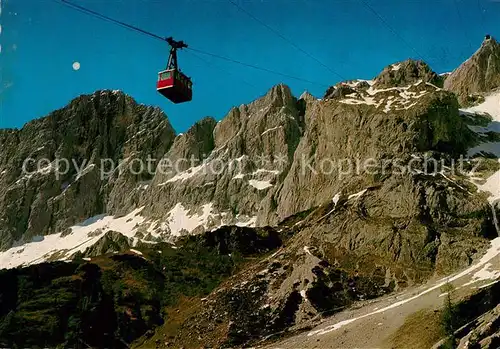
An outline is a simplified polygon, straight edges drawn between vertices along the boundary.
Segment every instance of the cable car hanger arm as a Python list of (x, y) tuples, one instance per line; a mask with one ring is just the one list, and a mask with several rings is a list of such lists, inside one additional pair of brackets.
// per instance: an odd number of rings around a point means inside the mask
[(189, 47), (188, 46), (188, 45), (182, 41), (177, 41), (172, 38), (173, 37), (169, 37), (165, 39), (170, 46), (170, 53), (168, 62), (167, 66), (167, 70), (173, 69), (178, 70), (177, 55), (177, 49), (181, 49)]

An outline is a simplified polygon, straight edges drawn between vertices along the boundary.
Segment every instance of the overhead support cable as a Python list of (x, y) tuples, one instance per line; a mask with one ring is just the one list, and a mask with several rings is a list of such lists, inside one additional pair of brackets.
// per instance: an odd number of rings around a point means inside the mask
[[(120, 26), (125, 28), (142, 34), (166, 43), (168, 38), (156, 34), (138, 27), (113, 18), (66, 0), (53, 0), (70, 8), (94, 17)], [(257, 70), (304, 82), (328, 87), (329, 85), (306, 79), (259, 66), (234, 59), (217, 54), (198, 49), (189, 46), (186, 50), (202, 54), (244, 66)]]
[(360, 0), (368, 10), (374, 14), (386, 27), (388, 29), (392, 32), (392, 34), (398, 38), (406, 47), (414, 52), (421, 60), (426, 61), (422, 54), (421, 55), (415, 47), (414, 47), (408, 42), (389, 24), (385, 18), (378, 13), (366, 0)]
[(227, 0), (232, 4), (238, 9), (257, 22), (263, 26), (285, 41), (293, 47), (307, 56), (328, 70), (342, 80), (347, 80), (347, 79), (324, 63), (308, 52), (300, 47), (293, 41), (289, 39), (278, 31), (256, 17), (234, 1), (235, 0)]

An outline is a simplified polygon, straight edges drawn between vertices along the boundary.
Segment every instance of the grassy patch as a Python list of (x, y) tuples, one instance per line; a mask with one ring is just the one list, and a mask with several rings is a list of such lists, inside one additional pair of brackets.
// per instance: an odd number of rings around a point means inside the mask
[(431, 309), (425, 309), (408, 316), (402, 326), (391, 336), (388, 343), (391, 348), (406, 349), (426, 349), (430, 348), (444, 336), (440, 325), (442, 316), (440, 311), (435, 311)]
[(166, 344), (164, 343), (175, 344), (176, 336), (182, 328), (183, 323), (199, 311), (202, 306), (202, 304), (199, 298), (182, 296), (176, 305), (165, 308), (165, 313), (167, 320), (164, 325), (157, 328), (155, 332), (145, 336), (140, 339), (133, 344), (131, 348), (145, 348), (154, 347), (156, 343)]

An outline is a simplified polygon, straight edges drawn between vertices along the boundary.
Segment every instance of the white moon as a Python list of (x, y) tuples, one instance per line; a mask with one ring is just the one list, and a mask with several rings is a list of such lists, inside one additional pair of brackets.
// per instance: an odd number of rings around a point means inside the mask
[(79, 70), (80, 68), (80, 63), (78, 62), (74, 62), (72, 66), (75, 71)]

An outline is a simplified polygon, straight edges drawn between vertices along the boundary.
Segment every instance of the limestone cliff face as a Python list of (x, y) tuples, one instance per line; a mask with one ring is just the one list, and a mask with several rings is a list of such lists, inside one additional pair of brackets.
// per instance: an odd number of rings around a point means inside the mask
[[(279, 85), (273, 88), (263, 97), (249, 104), (232, 109), (226, 117), (217, 124), (212, 120), (202, 120), (185, 134), (178, 136), (172, 148), (164, 157), (165, 163), (172, 165), (171, 171), (158, 171), (146, 193), (149, 197), (145, 202), (145, 214), (160, 220), (168, 220), (173, 214), (172, 209), (181, 207), (196, 214), (198, 208), (204, 206), (211, 214), (210, 226), (214, 226), (239, 222), (246, 225), (256, 223), (256, 219), (260, 212), (269, 212), (272, 208), (272, 199), (269, 195), (273, 187), (278, 186), (286, 172), (302, 133), (300, 112), (296, 100), (287, 86)], [(192, 158), (194, 162), (190, 164), (179, 160)]]
[[(121, 174), (117, 171), (108, 178), (103, 178), (98, 167), (102, 159), (107, 159), (106, 165), (108, 172), (122, 160), (132, 156), (142, 158), (160, 156), (170, 148), (175, 136), (174, 130), (160, 109), (136, 104), (133, 99), (120, 92), (103, 91), (75, 99), (66, 107), (56, 111), (44, 118), (32, 121), (19, 130), (3, 130), (0, 134), (0, 228), (0, 249), (8, 248), (16, 241), (30, 241), (32, 237), (59, 232), (72, 225), (92, 216), (132, 205), (137, 194), (134, 190), (139, 182), (149, 179), (131, 175), (126, 171)], [(60, 162), (58, 169), (56, 159), (68, 159), (69, 163)], [(23, 169), (26, 159), (31, 159)]]
[[(387, 77), (394, 65), (387, 68), (372, 82), (351, 82), (340, 84), (330, 89), (331, 97), (319, 101), (306, 94), (297, 101), (286, 86), (280, 85), (270, 90), (266, 96), (248, 105), (231, 110), (227, 116), (212, 129), (208, 127), (201, 133), (194, 131), (202, 126), (197, 124), (193, 129), (177, 138), (172, 149), (164, 156), (170, 165), (182, 158), (192, 157), (196, 160), (190, 166), (184, 163), (174, 171), (167, 173), (157, 173), (146, 193), (145, 213), (160, 220), (167, 220), (174, 214), (172, 210), (178, 205), (198, 216), (202, 214), (199, 207), (207, 205), (213, 217), (212, 225), (255, 221), (258, 225), (275, 224), (288, 216), (324, 203), (345, 187), (357, 188), (366, 182), (366, 174), (355, 170), (356, 162), (369, 160), (380, 161), (393, 158), (408, 160), (413, 153), (435, 150), (458, 154), (465, 150), (472, 137), (458, 113), (458, 104), (454, 95), (432, 84), (439, 77), (421, 62), (401, 62), (397, 79)], [(202, 144), (205, 151), (202, 155), (199, 149), (193, 150), (193, 144)], [(342, 173), (351, 167), (355, 173)]]
[[(276, 192), (277, 214), (280, 220), (296, 212), (316, 206), (332, 198), (336, 193), (349, 188), (361, 188), (368, 181), (367, 170), (380, 167), (384, 161), (407, 161), (413, 153), (435, 150), (459, 154), (465, 150), (472, 137), (458, 113), (458, 105), (454, 95), (439, 88), (426, 80), (432, 81), (437, 75), (418, 62), (406, 62), (398, 63), (400, 72), (417, 67), (415, 74), (402, 74), (395, 82), (386, 76), (395, 65), (388, 66), (375, 80), (368, 83), (364, 81), (342, 83), (329, 89), (324, 100), (309, 104), (305, 114), (306, 125), (304, 135), (301, 139), (294, 155), (294, 160), (280, 190)], [(384, 88), (378, 89), (381, 84)]]
[(478, 93), (488, 92), (496, 88), (500, 87), (500, 45), (493, 37), (487, 36), (484, 40), (480, 48), (476, 51), (474, 55), (452, 72), (446, 79), (444, 86), (447, 89), (456, 93), (461, 103), (466, 104), (471, 101), (469, 96)]

